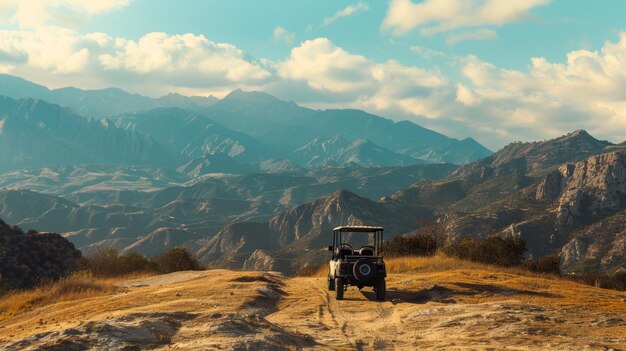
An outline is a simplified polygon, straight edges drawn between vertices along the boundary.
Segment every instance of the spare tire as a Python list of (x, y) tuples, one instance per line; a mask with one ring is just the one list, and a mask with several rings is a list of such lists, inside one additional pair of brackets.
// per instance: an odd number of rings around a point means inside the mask
[(353, 271), (354, 276), (360, 281), (366, 281), (371, 280), (374, 276), (375, 271), (375, 267), (373, 263), (369, 260), (365, 259), (360, 259), (354, 264)]

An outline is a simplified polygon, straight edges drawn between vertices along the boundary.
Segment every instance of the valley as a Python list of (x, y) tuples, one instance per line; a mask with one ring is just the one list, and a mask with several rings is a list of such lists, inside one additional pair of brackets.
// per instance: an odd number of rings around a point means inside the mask
[[(288, 274), (321, 263), (316, 253), (327, 244), (327, 233), (338, 225), (376, 224), (386, 226), (387, 239), (413, 233), (421, 220), (436, 222), (445, 227), (446, 240), (456, 241), (466, 237), (519, 236), (526, 242), (528, 258), (559, 254), (566, 271), (613, 270), (624, 268), (625, 235), (622, 212), (626, 207), (625, 146), (597, 139), (581, 129), (543, 142), (514, 142), (493, 154), (470, 138), (459, 141), (407, 121), (396, 122), (358, 110), (312, 110), (264, 93), (235, 90), (222, 99), (201, 100), (174, 96), (156, 100), (115, 90), (72, 91), (84, 98), (62, 101), (58, 93), (6, 75), (0, 77), (0, 92), (12, 82), (22, 87), (2, 100), (0, 143), (5, 146), (0, 153), (0, 218), (21, 228), (60, 233), (87, 255), (108, 248), (152, 256), (177, 246), (185, 246), (212, 268), (275, 270)], [(115, 111), (93, 103), (94, 97), (119, 101)], [(67, 103), (71, 108), (52, 104), (29, 96)], [(76, 111), (86, 111), (105, 118), (91, 118)]]

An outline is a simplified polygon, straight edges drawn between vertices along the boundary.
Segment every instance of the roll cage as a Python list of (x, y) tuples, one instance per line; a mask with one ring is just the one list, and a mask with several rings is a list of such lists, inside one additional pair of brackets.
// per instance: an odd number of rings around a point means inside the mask
[(383, 234), (384, 228), (376, 226), (340, 226), (333, 229), (333, 245), (328, 248), (333, 254), (333, 259), (337, 258), (337, 255), (339, 255), (339, 251), (338, 249), (344, 242), (345, 233), (359, 233), (372, 234), (373, 240), (374, 256), (380, 256), (383, 250)]

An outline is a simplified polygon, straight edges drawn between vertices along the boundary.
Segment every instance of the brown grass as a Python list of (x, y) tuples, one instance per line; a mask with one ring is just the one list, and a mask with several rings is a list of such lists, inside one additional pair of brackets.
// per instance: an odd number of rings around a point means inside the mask
[(79, 272), (53, 283), (45, 283), (34, 289), (23, 291), (10, 292), (4, 295), (0, 300), (0, 321), (15, 315), (32, 310), (37, 307), (43, 306), (65, 301), (75, 301), (110, 294), (118, 290), (115, 283), (121, 280), (137, 276), (138, 275), (127, 276), (120, 278), (111, 278), (107, 279), (99, 278), (94, 278), (90, 273), (84, 272)]
[[(407, 273), (430, 273), (461, 270), (478, 270), (514, 274), (535, 277), (550, 277), (557, 278), (558, 276), (551, 274), (532, 272), (521, 267), (502, 267), (484, 264), (452, 257), (442, 254), (437, 254), (432, 256), (413, 256), (385, 258), (385, 263), (388, 274)], [(314, 269), (310, 268), (301, 272), (300, 276), (326, 277), (328, 269), (327, 263)]]

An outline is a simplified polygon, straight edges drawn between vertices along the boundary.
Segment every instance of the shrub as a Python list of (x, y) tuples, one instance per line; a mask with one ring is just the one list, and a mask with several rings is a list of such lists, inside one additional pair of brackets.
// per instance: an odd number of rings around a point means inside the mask
[(202, 266), (195, 256), (188, 251), (186, 247), (175, 247), (151, 259), (151, 266), (156, 272), (164, 274), (178, 271), (193, 270), (203, 270)]
[(138, 272), (147, 271), (149, 268), (149, 261), (143, 256), (137, 253), (130, 253), (122, 256), (117, 250), (110, 248), (101, 250), (92, 255), (87, 257), (85, 262), (86, 268), (89, 271), (95, 276), (100, 277), (105, 277), (118, 276)]
[(489, 264), (507, 267), (519, 265), (524, 261), (524, 253), (527, 249), (524, 241), (518, 237), (512, 237), (502, 238), (498, 236), (494, 236), (484, 239), (465, 238), (459, 241), (447, 245), (444, 250), (446, 254), (463, 259)]
[(590, 272), (574, 275), (569, 276), (569, 278), (579, 282), (601, 288), (624, 291), (626, 288), (626, 272), (622, 270), (613, 274), (609, 274), (605, 272)]
[(398, 236), (389, 241), (384, 244), (384, 249), (385, 255), (392, 257), (407, 256), (429, 256), (433, 255), (443, 246), (444, 242), (443, 228), (441, 224), (432, 222), (425, 220), (419, 221), (419, 227), (413, 235), (407, 236)]
[(549, 273), (560, 275), (561, 274), (560, 265), (560, 256), (557, 254), (540, 257), (540, 258), (536, 260), (529, 260), (524, 263), (525, 268), (529, 270), (534, 272)]
[(148, 259), (142, 255), (135, 252), (124, 254), (120, 254), (117, 250), (109, 248), (101, 250), (87, 257), (84, 262), (84, 269), (90, 272), (93, 276), (100, 277), (109, 277), (118, 276), (141, 272), (168, 273), (187, 270), (198, 270), (203, 269), (199, 261), (184, 247), (176, 247), (165, 252), (151, 259)]

